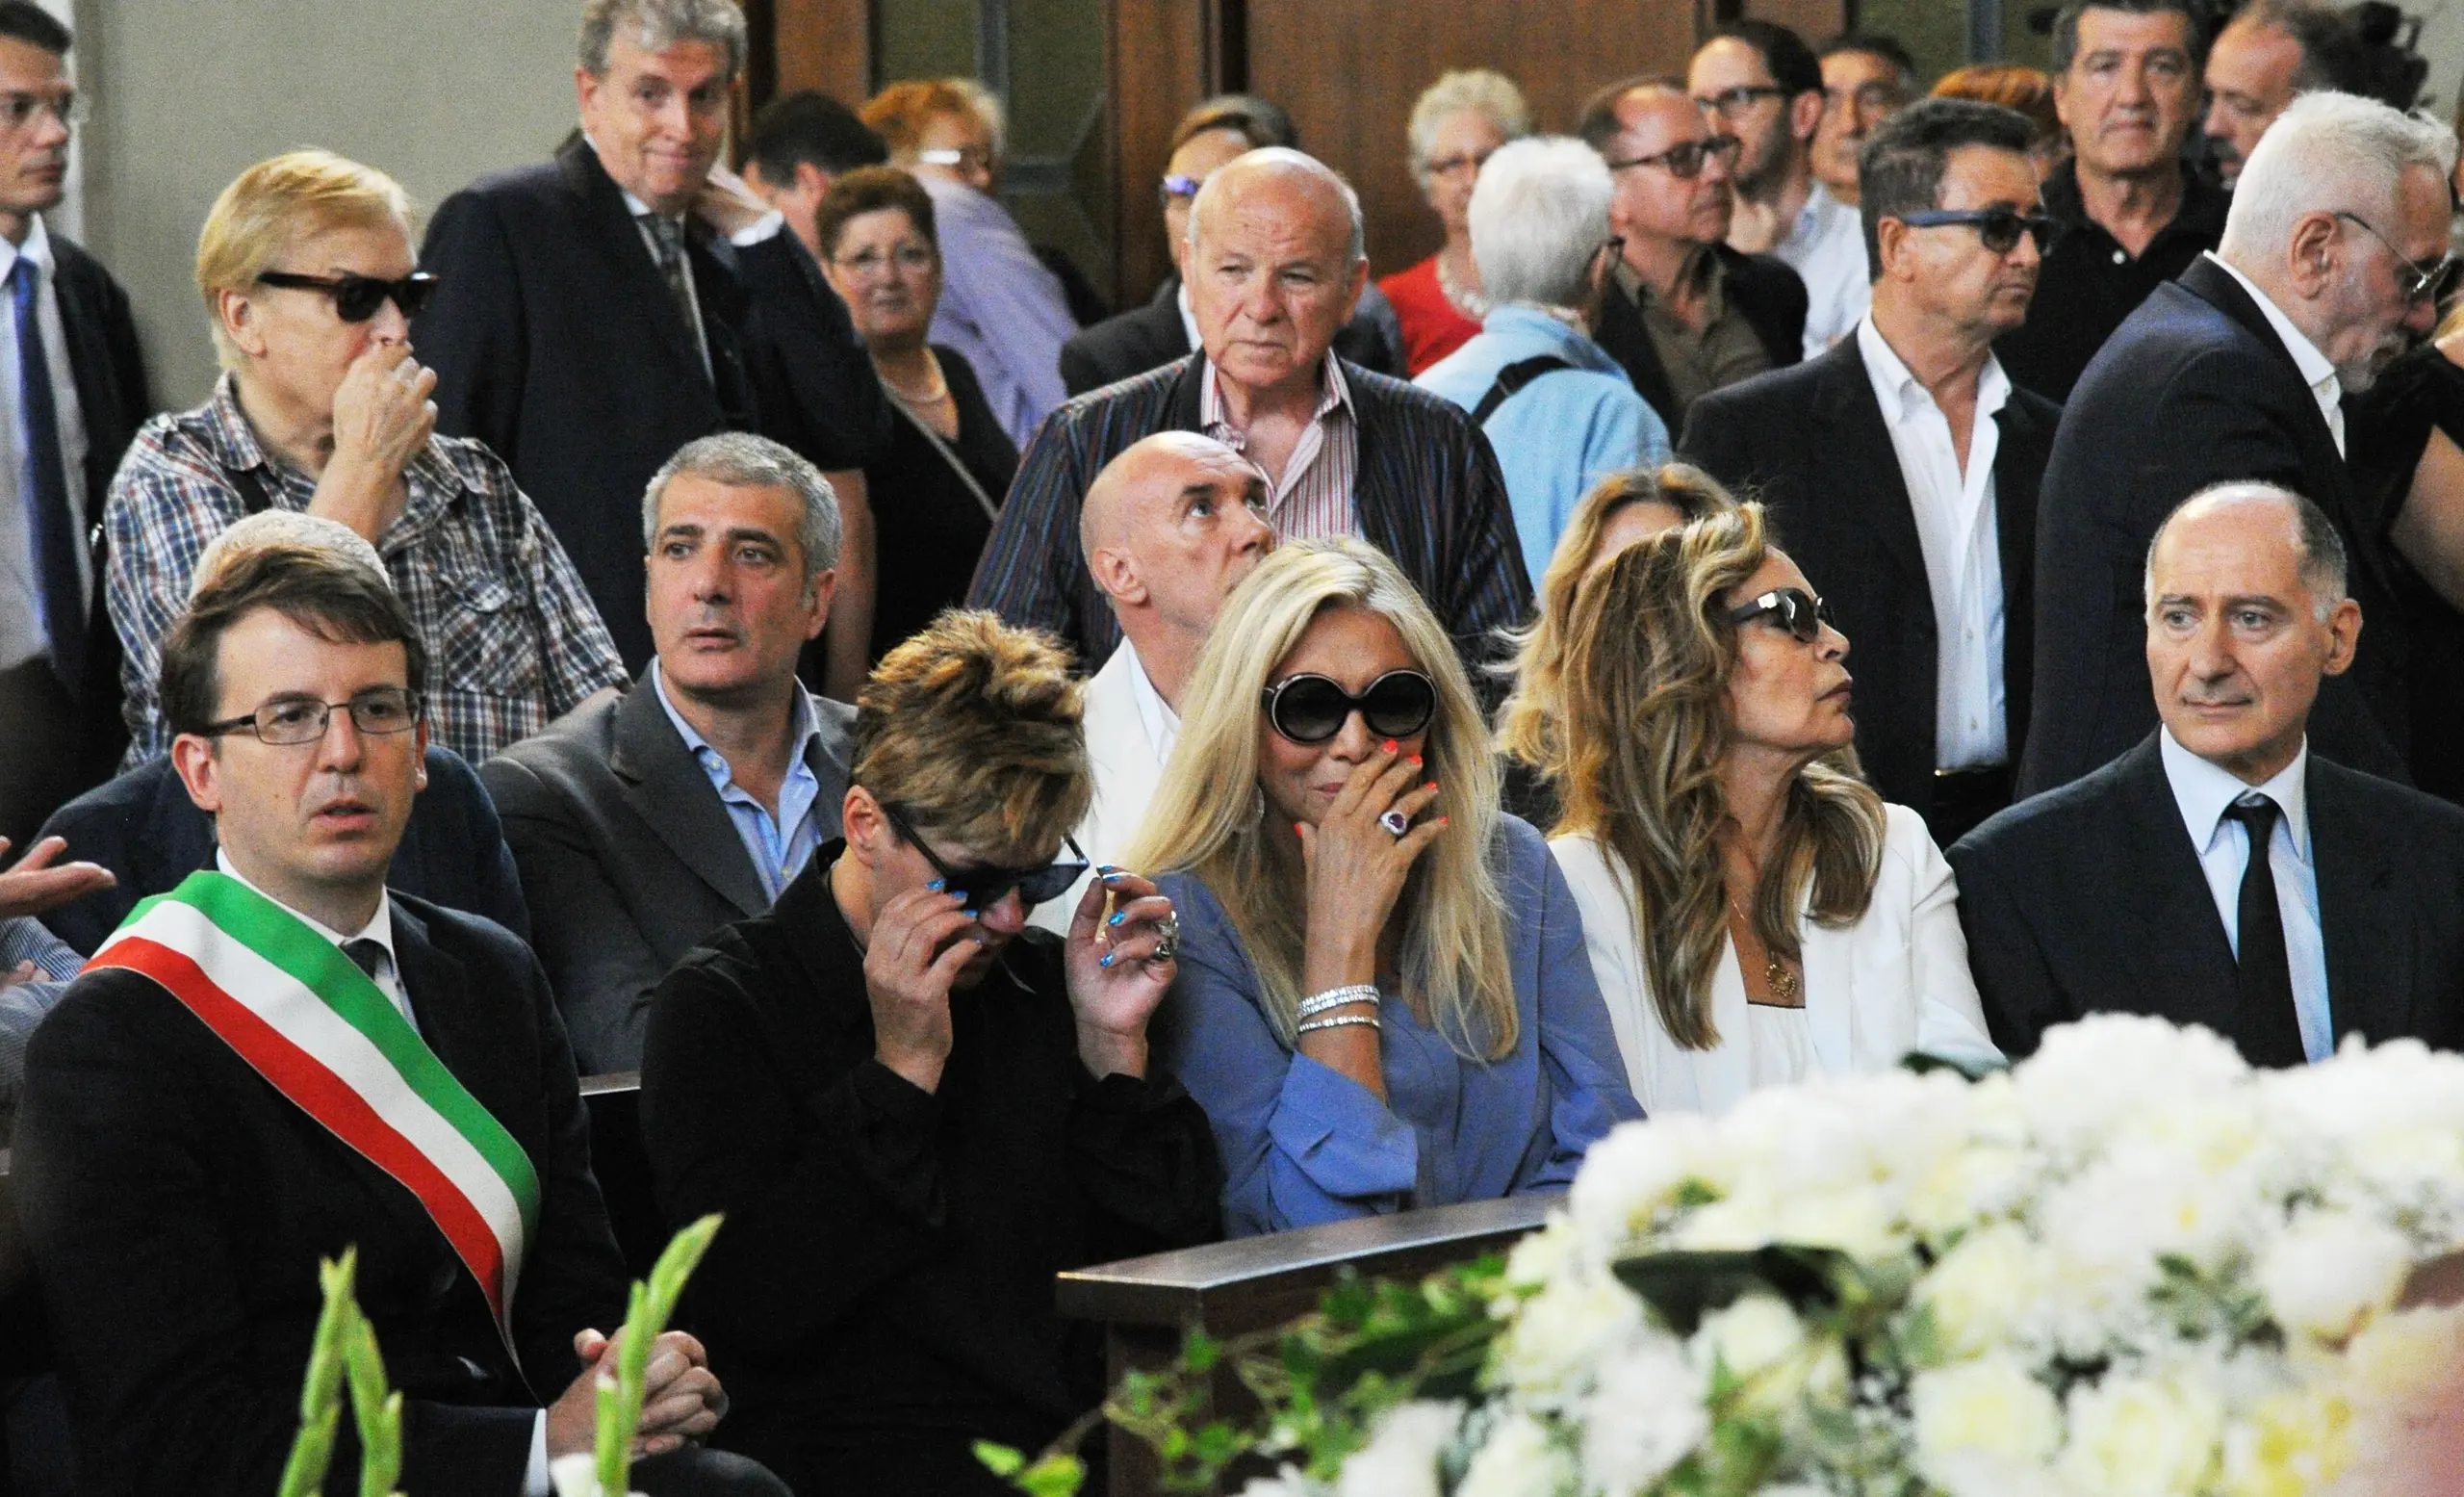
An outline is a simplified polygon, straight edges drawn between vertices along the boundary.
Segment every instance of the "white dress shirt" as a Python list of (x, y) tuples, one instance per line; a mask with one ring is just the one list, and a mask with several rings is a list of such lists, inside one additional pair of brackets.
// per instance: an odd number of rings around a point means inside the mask
[(2341, 405), (2342, 386), (2335, 366), (2256, 284), (2236, 268), (2208, 251), (2204, 256), (2226, 271), (2250, 296), (2289, 354), (2311, 391), (2341, 456), (2346, 452), (2346, 426)]
[(1788, 234), (1773, 246), (1771, 253), (1797, 271), (1808, 292), (1809, 307), (1802, 337), (1804, 356), (1811, 360), (1852, 330), (1870, 306), (1871, 281), (1859, 211), (1841, 202), (1818, 183), (1814, 185)]
[(2273, 800), (2281, 813), (2270, 840), (2269, 852), (2304, 1053), (2314, 1063), (2331, 1056), (2335, 1043), (2313, 845), (2306, 811), (2307, 740), (2289, 766), (2255, 788), (2180, 745), (2168, 729), (2162, 732), (2160, 750), (2163, 765), (2230, 945), (2239, 961), (2238, 915), (2241, 886), (2249, 855), (2247, 828), (2223, 814), (2233, 803), (2255, 794)]
[[(1084, 699), (1083, 729), (1093, 784), (1093, 797), (1073, 837), (1088, 859), (1096, 865), (1117, 860), (1136, 836), (1178, 738), (1179, 718), (1147, 675), (1132, 642), (1125, 636), (1099, 671), (1088, 681)], [(1031, 923), (1065, 937), (1075, 909), (1092, 874), (1092, 869), (1063, 895), (1040, 905), (1029, 916)]]
[(2012, 386), (1998, 360), (1989, 353), (1981, 373), (1965, 468), (1961, 467), (1947, 417), (1866, 316), (1857, 323), (1855, 335), (1895, 452), (1919, 536), (1938, 632), (1936, 769), (1964, 771), (2010, 762), (2004, 675), (2006, 610), (2000, 567), (1995, 463), (2000, 431), (1994, 415), (2007, 403)]
[[(655, 213), (654, 208), (620, 185), (620, 194), (654, 267), (664, 279), (662, 249), (655, 233), (641, 219)], [(699, 306), (699, 290), (689, 250), (680, 247), (685, 283), (692, 291), (692, 325), (689, 329), (706, 375), (713, 378), (706, 328)], [(668, 219), (678, 226), (688, 241), (690, 236), (688, 215)], [(762, 225), (757, 222), (747, 233), (748, 244), (768, 236), (756, 233)], [(595, 154), (600, 154), (595, 142), (586, 134), (583, 138)]]
[[(23, 484), (27, 444), (23, 430), (20, 359), (13, 312), (0, 306), (0, 671), (47, 654), (50, 644), (37, 602), (35, 543)], [(94, 583), (90, 548), (82, 543), (83, 531), (100, 515), (85, 515), (85, 464), (88, 441), (56, 291), (56, 263), (40, 215), (37, 215), (21, 246), (0, 239), (0, 278), (13, 273), (17, 260), (24, 257), (40, 271), (35, 306), (54, 400), (64, 480), (77, 515), (81, 543), (76, 548), (83, 598), (90, 600)]]

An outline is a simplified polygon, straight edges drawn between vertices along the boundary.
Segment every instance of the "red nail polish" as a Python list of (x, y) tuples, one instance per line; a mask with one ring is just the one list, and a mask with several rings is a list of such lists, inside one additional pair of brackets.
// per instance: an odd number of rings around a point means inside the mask
[(1296, 821), (1294, 824), (1294, 829), (1296, 835), (1302, 833), (1305, 829), (1303, 824)]
[(1410, 757), (1410, 763), (1416, 768), (1421, 766), (1424, 761), (1422, 756), (1416, 755)]
[(1399, 745), (1396, 739), (1388, 738), (1382, 745), (1383, 752), (1390, 754), (1396, 753)]
[(1435, 791), (1438, 787), (1437, 782), (1433, 780), (1426, 783), (1424, 787), (1424, 790)]

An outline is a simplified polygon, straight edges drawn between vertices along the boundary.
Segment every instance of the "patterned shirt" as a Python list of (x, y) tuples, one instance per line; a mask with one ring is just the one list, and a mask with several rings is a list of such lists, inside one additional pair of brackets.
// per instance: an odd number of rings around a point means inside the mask
[[(1352, 488), (1358, 466), (1357, 426), (1348, 386), (1337, 357), (1331, 351), (1324, 356), (1322, 398), (1270, 494), (1269, 515), (1279, 539), (1305, 539), (1339, 535), (1358, 537), (1362, 532)], [(1202, 433), (1239, 452), (1246, 452), (1247, 433), (1232, 425), (1221, 399), (1219, 372), (1208, 358), (1200, 384), (1199, 421)]]
[[(433, 738), (475, 763), (532, 734), (595, 691), (629, 680), (608, 632), (566, 554), (502, 462), (477, 441), (435, 436), (405, 470), (408, 503), (376, 547), (428, 655), (427, 708)], [(160, 640), (186, 602), (192, 570), (207, 543), (247, 511), (233, 473), (256, 469), (274, 504), (304, 511), (314, 495), (316, 479), (268, 455), (238, 404), (233, 377), (225, 374), (210, 402), (191, 412), (154, 417), (141, 429), (112, 482), (106, 504), (108, 609), (123, 648), (124, 714), (132, 736), (126, 767), (167, 751), (172, 735), (162, 717), (157, 682)]]

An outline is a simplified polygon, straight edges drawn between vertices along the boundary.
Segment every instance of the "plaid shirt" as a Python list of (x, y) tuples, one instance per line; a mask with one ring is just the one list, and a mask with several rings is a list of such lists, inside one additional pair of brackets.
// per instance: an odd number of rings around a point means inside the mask
[[(566, 553), (501, 461), (477, 441), (435, 436), (405, 470), (408, 504), (377, 545), (393, 582), (428, 651), (426, 700), (433, 739), (475, 763), (529, 736), (595, 691), (629, 681), (609, 635)], [(229, 471), (260, 468), (274, 503), (304, 511), (317, 486), (308, 475), (269, 458), (238, 405), (232, 377), (225, 374), (208, 404), (185, 413), (153, 417), (141, 429), (111, 484), (106, 505), (108, 608), (124, 650), (124, 713), (131, 735), (126, 767), (167, 751), (172, 735), (162, 716), (157, 684), (160, 640), (186, 602), (192, 569), (210, 539), (246, 513)]]

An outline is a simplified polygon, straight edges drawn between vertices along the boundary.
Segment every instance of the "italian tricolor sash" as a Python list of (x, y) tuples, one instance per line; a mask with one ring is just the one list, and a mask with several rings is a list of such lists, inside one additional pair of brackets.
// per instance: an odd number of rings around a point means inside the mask
[(199, 870), (171, 891), (141, 902), (84, 969), (120, 968), (142, 974), (167, 989), (271, 1085), (347, 1145), (414, 1194), (481, 1285), (510, 1352), (510, 1312), (526, 1244), (536, 1229), (541, 1193), (535, 1171), (522, 1148), (442, 1063), (375, 983), (335, 945), (295, 916), (231, 876)]

